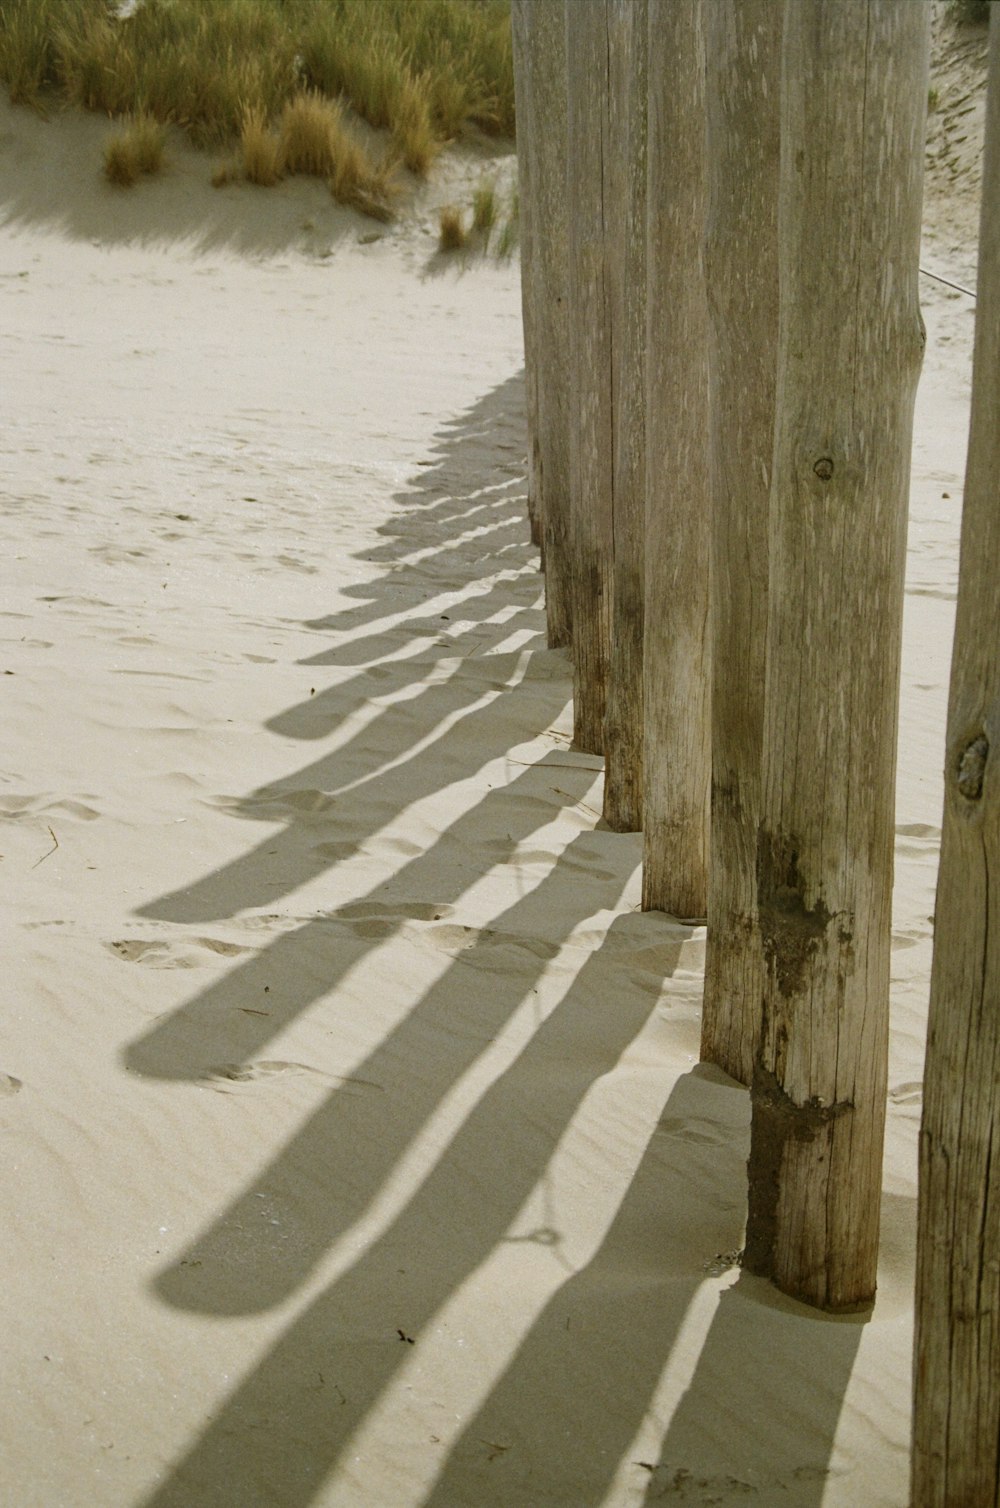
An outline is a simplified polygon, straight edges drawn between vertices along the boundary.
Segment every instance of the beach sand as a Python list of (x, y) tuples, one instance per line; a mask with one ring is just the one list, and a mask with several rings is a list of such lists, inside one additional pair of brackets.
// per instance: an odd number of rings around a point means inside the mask
[[(528, 534), (518, 265), (435, 255), (435, 205), (514, 163), (485, 144), (453, 155), (398, 226), (385, 230), (337, 208), (318, 184), (210, 189), (205, 161), (172, 142), (170, 173), (127, 194), (104, 185), (97, 168), (108, 123), (71, 115), (48, 120), (0, 108), (0, 508), (3, 735), (0, 794), (5, 982), (0, 1041), (4, 1283), (0, 1300), (0, 1499), (19, 1508), (574, 1508), (651, 1503), (899, 1508), (907, 1501), (917, 1143), (974, 301), (922, 278), (929, 341), (915, 434), (899, 767), (892, 1029), (880, 1290), (871, 1316), (827, 1319), (740, 1272), (749, 1112), (747, 1092), (697, 1060), (704, 931), (639, 911), (641, 838), (601, 828), (601, 761), (571, 751), (569, 658), (545, 648), (542, 582)], [(941, 101), (932, 125), (925, 265), (972, 286), (983, 45), (945, 38), (937, 8)]]

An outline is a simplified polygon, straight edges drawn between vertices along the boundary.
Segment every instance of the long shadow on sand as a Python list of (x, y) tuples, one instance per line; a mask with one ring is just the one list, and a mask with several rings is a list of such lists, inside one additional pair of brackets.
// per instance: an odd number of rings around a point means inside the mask
[[(310, 1503), (353, 1435), (409, 1356), (399, 1332), (419, 1342), (448, 1300), (506, 1238), (523, 1203), (543, 1176), (560, 1138), (596, 1079), (611, 1070), (644, 1025), (659, 996), (653, 977), (647, 993), (632, 992), (614, 1011), (606, 1007), (635, 918), (623, 917), (611, 926), (604, 944), (587, 958), (560, 1003), (538, 1028), (514, 1063), (495, 1079), (428, 1176), (383, 1235), (291, 1324), (265, 1359), (219, 1409), (201, 1438), (147, 1502), (149, 1508), (209, 1501), (224, 1505), (281, 1504), (283, 1508)], [(629, 1439), (647, 1405), (649, 1375), (663, 1365), (669, 1345), (638, 1375), (634, 1369), (633, 1325), (624, 1302), (616, 1317), (616, 1341), (630, 1340), (601, 1358), (609, 1394), (615, 1396), (617, 1428), (601, 1430), (608, 1450), (616, 1450), (619, 1435)], [(739, 1155), (730, 1157), (729, 1188), (701, 1188), (701, 1209), (711, 1208), (705, 1235), (708, 1253), (739, 1235)], [(665, 1240), (671, 1224), (671, 1200), (643, 1198), (637, 1218), (662, 1224)], [(664, 944), (664, 973), (670, 973), (687, 929), (674, 925), (675, 942)], [(658, 1265), (647, 1269), (633, 1292), (649, 1287), (663, 1304)], [(534, 1239), (558, 1248), (560, 1229), (545, 1228)], [(177, 1302), (180, 1268), (166, 1280)], [(685, 1239), (690, 1240), (688, 1204), (682, 1202)], [(564, 1377), (561, 1384), (575, 1397), (574, 1382)], [(316, 1388), (317, 1375), (337, 1385)], [(584, 1329), (578, 1343), (587, 1350), (590, 1338)], [(599, 1502), (602, 1491), (575, 1501)], [(201, 1286), (200, 1300), (214, 1297)]]
[[(341, 635), (306, 662), (346, 673), (331, 688), (269, 720), (271, 731), (304, 740), (339, 736), (344, 719), (362, 714), (363, 726), (296, 773), (224, 804), (236, 817), (284, 825), (231, 864), (142, 908), (143, 916), (186, 925), (268, 906), (362, 850), (385, 855), (384, 877), (360, 896), (307, 918), (279, 917), (270, 943), (155, 1026), (128, 1051), (128, 1067), (147, 1077), (188, 1081), (251, 1071), (263, 1047), (322, 996), (334, 1034), (339, 1012), (357, 1009), (335, 987), (363, 973), (386, 940), (419, 927), (449, 961), (276, 1154), (155, 1282), (160, 1299), (175, 1309), (221, 1317), (259, 1313), (294, 1298), (338, 1240), (362, 1220), (458, 1082), (547, 981), (547, 1006), (514, 1058), (494, 1078), (388, 1226), (317, 1296), (308, 1300), (144, 1501), (145, 1508), (307, 1508), (334, 1471), (360, 1503), (372, 1498), (350, 1455), (359, 1430), (465, 1283), (514, 1241), (536, 1241), (567, 1269), (556, 1197), (538, 1229), (511, 1235), (528, 1201), (553, 1182), (553, 1158), (587, 1098), (661, 1010), (661, 985), (677, 968), (689, 929), (663, 916), (618, 915), (596, 948), (581, 940), (580, 922), (616, 907), (638, 856), (634, 839), (583, 831), (485, 926), (465, 928), (455, 911), (465, 893), (492, 870), (501, 873), (523, 842), (587, 795), (595, 762), (554, 746), (492, 787), (482, 771), (517, 742), (535, 740), (563, 713), (568, 695), (566, 659), (542, 649), (543, 623), (522, 492), (508, 458), (518, 433), (519, 378), (494, 391), (443, 433), (438, 451), (367, 558), (384, 570), (351, 590), (358, 604), (313, 623), (318, 635)], [(628, 1459), (692, 1303), (716, 1254), (740, 1245), (745, 1193), (746, 1096), (712, 1070), (695, 1069), (667, 1091), (660, 1120), (595, 1254), (556, 1288), (442, 1463), (428, 1508), (597, 1508), (624, 1471), (632, 1495), (727, 1502), (737, 1488), (803, 1508), (818, 1506), (860, 1326), (789, 1316), (746, 1278), (722, 1294), (703, 1355), (655, 1462)], [(816, 1357), (822, 1400), (811, 1399), (801, 1443), (768, 1467), (756, 1461), (759, 1408), (794, 1411), (803, 1396), (773, 1362), (806, 1348)], [(461, 813), (414, 851), (394, 829), (400, 813), (462, 782)], [(693, 1056), (697, 1030), (688, 1013), (658, 1022)], [(706, 1457), (704, 1411), (715, 1393), (724, 1436)]]

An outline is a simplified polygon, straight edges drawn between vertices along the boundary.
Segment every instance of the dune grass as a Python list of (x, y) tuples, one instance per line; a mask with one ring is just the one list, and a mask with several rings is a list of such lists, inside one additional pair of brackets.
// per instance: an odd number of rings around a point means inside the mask
[(495, 181), (482, 181), (475, 190), (473, 200), (473, 230), (482, 240), (485, 249), (488, 244), (497, 219), (498, 209)]
[(393, 190), (394, 161), (391, 155), (378, 166), (345, 124), (343, 105), (313, 90), (301, 91), (285, 105), (279, 121), (278, 140), (281, 165), (285, 173), (324, 177), (336, 199), (382, 218), (388, 218)]
[(261, 109), (256, 106), (250, 106), (245, 111), (240, 133), (240, 148), (241, 160), (233, 173), (233, 177), (243, 176), (250, 182), (263, 187), (274, 186), (284, 175), (284, 164), (281, 143), (277, 135), (270, 127)]
[(145, 113), (139, 113), (127, 121), (123, 129), (111, 137), (106, 144), (104, 154), (104, 172), (109, 181), (118, 186), (124, 187), (134, 185), (142, 175), (152, 175), (161, 171), (163, 166), (166, 130), (162, 123)]
[(142, 0), (129, 14), (119, 16), (112, 0), (2, 0), (0, 7), (0, 79), (17, 102), (40, 104), (47, 94), (114, 117), (143, 110), (159, 120), (184, 127), (199, 145), (216, 145), (238, 138), (250, 111), (270, 123), (304, 87), (345, 102), (371, 125), (390, 132), (402, 161), (415, 173), (426, 173), (438, 147), (472, 123), (492, 132), (514, 132), (509, 0), (233, 0)]
[(444, 205), (439, 212), (439, 250), (445, 254), (461, 250), (467, 245), (469, 234), (461, 208), (454, 205)]
[(325, 179), (335, 199), (382, 220), (390, 219), (397, 192), (395, 154), (390, 150), (378, 163), (350, 130), (343, 105), (312, 90), (303, 90), (285, 104), (275, 127), (269, 125), (259, 107), (246, 110), (240, 134), (239, 154), (217, 167), (211, 180), (218, 187), (241, 180), (268, 187), (285, 177), (298, 174)]
[(509, 258), (518, 244), (519, 230), (519, 200), (516, 182), (510, 199), (505, 208), (495, 180), (483, 180), (474, 191), (470, 216), (459, 206), (450, 203), (440, 208), (438, 248), (441, 253), (475, 250), (484, 255), (490, 250), (494, 231), (499, 227), (493, 250), (496, 257), (502, 260)]
[[(231, 146), (232, 154), (212, 175), (218, 185), (240, 178), (268, 186), (291, 172), (317, 173), (327, 179), (336, 198), (385, 219), (390, 212), (396, 165), (425, 177), (442, 146), (472, 125), (494, 133), (514, 134), (514, 104), (508, 0), (142, 0), (127, 14), (119, 14), (115, 0), (0, 0), (0, 78), (14, 101), (42, 108), (50, 101), (65, 102), (129, 122), (108, 144), (104, 172), (121, 184), (151, 169), (134, 167), (135, 137), (140, 122), (179, 126), (201, 147)], [(349, 110), (391, 139), (379, 161), (350, 127)]]

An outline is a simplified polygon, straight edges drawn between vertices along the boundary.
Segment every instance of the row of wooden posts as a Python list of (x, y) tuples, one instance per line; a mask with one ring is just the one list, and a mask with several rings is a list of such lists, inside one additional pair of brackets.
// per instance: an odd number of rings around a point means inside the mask
[[(576, 745), (606, 755), (605, 818), (614, 829), (644, 831), (643, 906), (708, 921), (702, 1055), (751, 1087), (752, 1121), (745, 1267), (803, 1301), (832, 1311), (864, 1308), (875, 1294), (886, 1091), (896, 748), (907, 508), (914, 400), (925, 340), (917, 290), (927, 83), (929, 5), (882, 0), (512, 0), (521, 192), (532, 525), (544, 556), (549, 643), (572, 646)], [(920, 1157), (913, 1503), (973, 1507), (1000, 1503), (1000, 801), (992, 767), (1000, 726), (1000, 33), (993, 26), (973, 401), (947, 745), (945, 806)]]

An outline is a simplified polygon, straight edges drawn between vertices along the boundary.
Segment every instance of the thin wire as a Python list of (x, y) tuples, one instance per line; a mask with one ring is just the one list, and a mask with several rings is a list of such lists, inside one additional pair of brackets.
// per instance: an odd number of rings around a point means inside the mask
[(977, 297), (976, 292), (927, 270), (921, 266), (919, 270), (922, 274), (936, 281), (965, 294), (974, 299)]

